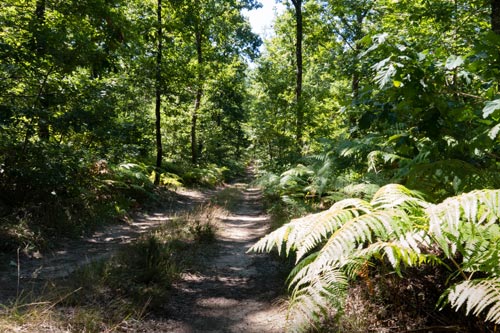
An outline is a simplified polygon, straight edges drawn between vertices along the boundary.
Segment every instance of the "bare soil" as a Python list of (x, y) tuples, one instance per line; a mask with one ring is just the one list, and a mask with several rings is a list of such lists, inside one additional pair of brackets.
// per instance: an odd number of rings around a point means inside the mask
[[(203, 332), (254, 332), (264, 333), (285, 332), (286, 311), (282, 305), (281, 297), (284, 284), (281, 264), (268, 255), (247, 253), (248, 249), (269, 230), (269, 218), (264, 214), (261, 202), (262, 198), (259, 189), (250, 187), (244, 183), (230, 185), (238, 188), (244, 194), (229, 216), (221, 218), (216, 242), (206, 248), (206, 252), (199, 256), (196, 268), (182, 274), (180, 281), (174, 284), (162, 312), (142, 319), (125, 321), (114, 329), (119, 332), (165, 332), (180, 333)], [(142, 234), (164, 223), (168, 223), (175, 214), (191, 209), (207, 201), (215, 193), (211, 192), (184, 191), (178, 193), (170, 208), (154, 213), (137, 216), (129, 224), (111, 226), (89, 237), (76, 240), (69, 240), (58, 249), (49, 253), (28, 257), (10, 258), (10, 267), (5, 267), (0, 277), (0, 304), (25, 289), (67, 276), (85, 264), (111, 256), (119, 247), (134, 241)]]
[[(221, 221), (220, 233), (214, 253), (207, 255), (203, 266), (199, 271), (184, 274), (182, 280), (176, 284), (167, 307), (168, 319), (162, 323), (160, 331), (181, 333), (202, 332), (222, 333), (229, 332), (268, 333), (285, 331), (286, 311), (280, 304), (280, 296), (283, 289), (283, 283), (280, 264), (267, 255), (253, 254), (246, 253), (249, 248), (269, 230), (269, 218), (262, 213), (261, 194), (257, 188), (243, 188), (243, 198), (235, 212)], [(233, 186), (244, 186), (244, 184), (239, 184)]]

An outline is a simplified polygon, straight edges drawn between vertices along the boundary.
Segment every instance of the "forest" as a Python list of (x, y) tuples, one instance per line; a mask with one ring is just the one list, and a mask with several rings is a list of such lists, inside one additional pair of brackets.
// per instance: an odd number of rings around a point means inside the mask
[[(500, 318), (500, 0), (275, 0), (285, 8), (277, 14), (265, 39), (253, 32), (247, 15), (263, 5), (256, 0), (2, 0), (0, 8), (0, 267), (19, 264), (21, 256), (32, 257), (67, 240), (85, 236), (104, 226), (125, 223), (133, 213), (159, 205), (180, 188), (215, 189), (245, 175), (251, 167), (273, 230), (251, 246), (249, 253), (269, 252), (287, 266), (286, 293), (290, 332), (497, 332)], [(380, 309), (419, 325), (403, 329), (386, 319), (387, 327), (369, 330), (368, 323), (354, 322), (374, 311), (380, 323), (388, 317)], [(0, 300), (0, 321), (24, 311)], [(363, 294), (371, 303), (357, 313), (351, 314), (354, 296)], [(198, 224), (189, 228), (198, 241), (212, 231)], [(173, 254), (185, 248), (174, 240), (167, 247)], [(166, 284), (174, 280), (152, 277), (148, 281)], [(147, 304), (156, 299), (148, 293)]]

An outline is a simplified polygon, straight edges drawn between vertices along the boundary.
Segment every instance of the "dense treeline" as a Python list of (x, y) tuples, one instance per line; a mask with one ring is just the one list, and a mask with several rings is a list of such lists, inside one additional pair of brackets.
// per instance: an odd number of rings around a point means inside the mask
[[(456, 309), (467, 303), (467, 312), (478, 314), (487, 309), (487, 319), (499, 324), (499, 288), (498, 242), (498, 201), (500, 150), (500, 0), (281, 0), (286, 9), (277, 16), (272, 32), (259, 55), (260, 40), (252, 31), (243, 11), (259, 7), (255, 0), (58, 1), (54, 0), (5, 0), (0, 5), (0, 234), (2, 251), (25, 247), (28, 252), (45, 244), (48, 234), (77, 234), (156, 198), (158, 185), (175, 186), (195, 184), (214, 185), (228, 175), (236, 173), (251, 159), (258, 165), (271, 212), (287, 220), (330, 207), (329, 211), (290, 222), (260, 242), (256, 249), (263, 250), (284, 246), (299, 259), (291, 278), (293, 301), (309, 326), (341, 297), (346, 282), (359, 276), (361, 268), (379, 265), (403, 275), (406, 267), (432, 263), (451, 270), (446, 298)], [(364, 278), (378, 275), (367, 268), (363, 274)], [(471, 295), (480, 293), (484, 302)]]
[[(253, 1), (126, 1), (60, 1), (44, 0), (20, 1), (8, 0), (0, 4), (0, 129), (0, 207), (4, 244), (9, 247), (25, 242), (32, 244), (34, 235), (45, 231), (78, 233), (106, 215), (110, 217), (151, 198), (152, 180), (175, 185), (197, 182), (213, 184), (222, 180), (222, 167), (235, 171), (246, 144), (242, 125), (246, 117), (242, 101), (246, 99), (245, 72), (248, 60), (257, 56), (260, 39), (252, 33), (248, 21), (240, 11), (257, 6)], [(161, 143), (160, 163), (153, 162)], [(159, 106), (155, 114), (155, 97)]]

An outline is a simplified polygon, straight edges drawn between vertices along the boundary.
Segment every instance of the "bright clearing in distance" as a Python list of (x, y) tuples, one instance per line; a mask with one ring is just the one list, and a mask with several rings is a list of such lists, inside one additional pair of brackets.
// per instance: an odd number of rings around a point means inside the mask
[(272, 27), (276, 13), (280, 13), (285, 9), (282, 3), (276, 4), (276, 0), (260, 0), (262, 7), (258, 9), (250, 11), (245, 11), (244, 15), (248, 17), (252, 27), (252, 31), (257, 34), (263, 39), (264, 39), (272, 33)]

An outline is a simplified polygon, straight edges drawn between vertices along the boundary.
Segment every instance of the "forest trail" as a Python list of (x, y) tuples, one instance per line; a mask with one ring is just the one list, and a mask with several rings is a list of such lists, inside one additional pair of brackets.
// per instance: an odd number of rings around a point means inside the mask
[(222, 219), (220, 223), (220, 230), (214, 253), (208, 253), (200, 271), (184, 274), (182, 280), (175, 284), (167, 309), (169, 319), (157, 328), (157, 332), (189, 333), (200, 332), (223, 333), (243, 332), (252, 333), (276, 333), (285, 331), (286, 311), (278, 302), (283, 286), (283, 281), (277, 277), (280, 275), (280, 264), (272, 260), (268, 255), (250, 254), (246, 251), (269, 230), (269, 217), (263, 214), (260, 190), (242, 183), (232, 185), (241, 189), (243, 196), (237, 207), (232, 214)]
[[(269, 230), (269, 217), (263, 212), (261, 191), (242, 182), (228, 185), (237, 189), (242, 195), (235, 199), (234, 207), (228, 215), (219, 218), (219, 222), (216, 241), (212, 244), (207, 245), (202, 257), (196, 259), (195, 268), (182, 274), (181, 279), (173, 285), (161, 313), (138, 320), (126, 321), (117, 327), (119, 332), (222, 333), (244, 332), (274, 333), (285, 332), (286, 310), (283, 306), (279, 305), (284, 286), (282, 270), (282, 265), (267, 254), (247, 253), (248, 249)], [(88, 238), (68, 241), (61, 248), (39, 258), (24, 258), (19, 261), (18, 269), (13, 261), (9, 270), (0, 276), (0, 299), (15, 296), (17, 288), (29, 290), (30, 286), (40, 286), (49, 281), (64, 278), (80, 267), (91, 262), (109, 257), (120, 247), (135, 241), (141, 235), (170, 220), (175, 214), (192, 209), (208, 201), (216, 192), (185, 191), (179, 193), (169, 209), (159, 213), (138, 216), (127, 225), (110, 226)]]
[(152, 213), (145, 213), (137, 214), (126, 223), (106, 226), (88, 236), (75, 239), (58, 240), (58, 246), (53, 249), (43, 253), (36, 252), (27, 256), (21, 253), (18, 257), (2, 258), (2, 262), (10, 262), (7, 267), (3, 267), (3, 274), (0, 274), (0, 304), (4, 303), (8, 298), (14, 297), (22, 291), (29, 291), (55, 279), (65, 278), (78, 269), (87, 264), (100, 260), (104, 260), (115, 254), (118, 249), (131, 243), (147, 232), (169, 221), (177, 215), (192, 210), (208, 201), (214, 191), (180, 190), (174, 194), (170, 200), (159, 210)]

